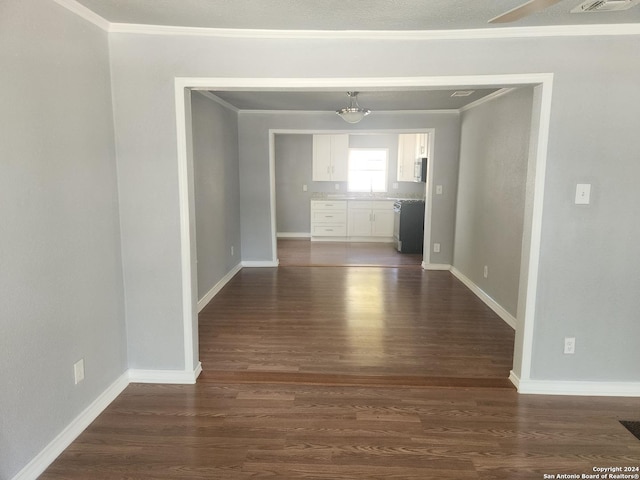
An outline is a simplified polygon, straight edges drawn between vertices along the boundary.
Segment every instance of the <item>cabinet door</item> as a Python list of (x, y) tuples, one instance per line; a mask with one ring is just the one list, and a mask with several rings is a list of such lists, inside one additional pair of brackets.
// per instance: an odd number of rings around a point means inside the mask
[(344, 182), (348, 181), (348, 164), (349, 142), (349, 136), (346, 134), (340, 134), (336, 135), (331, 135), (331, 170), (332, 176), (331, 180), (336, 181)]
[(398, 134), (398, 157), (397, 180), (407, 182), (414, 182), (414, 170), (416, 158), (416, 153), (418, 148), (417, 143), (417, 134)]
[(372, 225), (372, 236), (381, 237), (393, 237), (394, 225), (394, 213), (393, 209), (376, 209), (372, 211), (373, 220)]
[(371, 236), (371, 226), (372, 212), (368, 209), (349, 209), (348, 214), (348, 236)]
[(332, 181), (331, 170), (331, 135), (313, 135), (312, 171), (312, 181)]

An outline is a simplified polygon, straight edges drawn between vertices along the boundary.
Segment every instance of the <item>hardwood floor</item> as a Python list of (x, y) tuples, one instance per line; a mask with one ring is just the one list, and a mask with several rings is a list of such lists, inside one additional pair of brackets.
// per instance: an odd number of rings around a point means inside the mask
[(427, 272), (417, 268), (339, 267), (280, 267), (276, 269), (242, 269), (200, 314), (200, 355), (206, 379), (227, 380), (232, 377), (215, 375), (216, 371), (235, 372), (238, 380), (241, 372), (267, 372), (350, 375), (389, 377), (400, 376), (481, 378), (507, 379), (512, 363), (514, 331), (448, 272)]
[(200, 355), (205, 370), (196, 385), (159, 385), (131, 384), (42, 475), (43, 480), (128, 479), (246, 479), (310, 480), (417, 479), (466, 480), (542, 479), (544, 474), (592, 474), (595, 466), (640, 466), (640, 442), (618, 421), (640, 417), (640, 404), (637, 398), (598, 398), (518, 395), (505, 379), (510, 367), (514, 332), (447, 272), (425, 272), (418, 268), (336, 267), (281, 267), (277, 269), (244, 269), (221, 291), (200, 315)]
[(307, 239), (278, 239), (278, 256), (281, 266), (353, 266), (357, 265), (398, 267), (421, 266), (423, 255), (419, 254), (399, 254), (392, 244), (386, 243), (332, 242), (312, 242)]

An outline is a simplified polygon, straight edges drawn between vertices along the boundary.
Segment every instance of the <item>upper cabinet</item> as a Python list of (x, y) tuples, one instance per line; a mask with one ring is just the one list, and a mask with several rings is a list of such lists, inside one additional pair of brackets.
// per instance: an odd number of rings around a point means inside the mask
[(349, 138), (348, 134), (313, 134), (312, 181), (335, 181), (346, 182), (348, 174), (348, 164)]
[(412, 182), (416, 181), (416, 161), (420, 158), (426, 157), (428, 152), (428, 134), (424, 133), (412, 134), (398, 134), (398, 154), (397, 177), (397, 181)]

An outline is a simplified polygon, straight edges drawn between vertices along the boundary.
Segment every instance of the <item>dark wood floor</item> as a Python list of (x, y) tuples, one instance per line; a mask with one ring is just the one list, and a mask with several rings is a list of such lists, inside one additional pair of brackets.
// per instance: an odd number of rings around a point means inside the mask
[(640, 464), (640, 442), (617, 421), (640, 417), (639, 399), (541, 396), (518, 395), (506, 381), (511, 362), (513, 332), (447, 272), (425, 272), (418, 268), (391, 268), (281, 267), (277, 269), (243, 269), (220, 293), (200, 315), (200, 353), (205, 371), (195, 386), (131, 384), (47, 470), (41, 479), (229, 479), (312, 479), (316, 480), (417, 479), (467, 480), (542, 479), (544, 474), (591, 474), (594, 466), (631, 466)]
[(308, 239), (278, 239), (278, 258), (281, 266), (376, 266), (399, 267), (420, 267), (422, 262), (423, 254), (399, 254), (392, 243), (339, 242), (312, 242)]

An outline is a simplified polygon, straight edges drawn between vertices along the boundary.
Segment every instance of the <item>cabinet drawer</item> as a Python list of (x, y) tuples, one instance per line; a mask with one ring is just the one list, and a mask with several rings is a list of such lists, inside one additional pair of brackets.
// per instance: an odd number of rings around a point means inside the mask
[(346, 211), (347, 206), (347, 202), (343, 200), (344, 201), (331, 201), (311, 200), (311, 210), (329, 210)]
[(336, 223), (342, 223), (346, 222), (346, 212), (342, 211), (312, 211), (311, 222)]
[(330, 225), (325, 224), (321, 225), (312, 225), (312, 229), (311, 236), (346, 236), (346, 225)]

